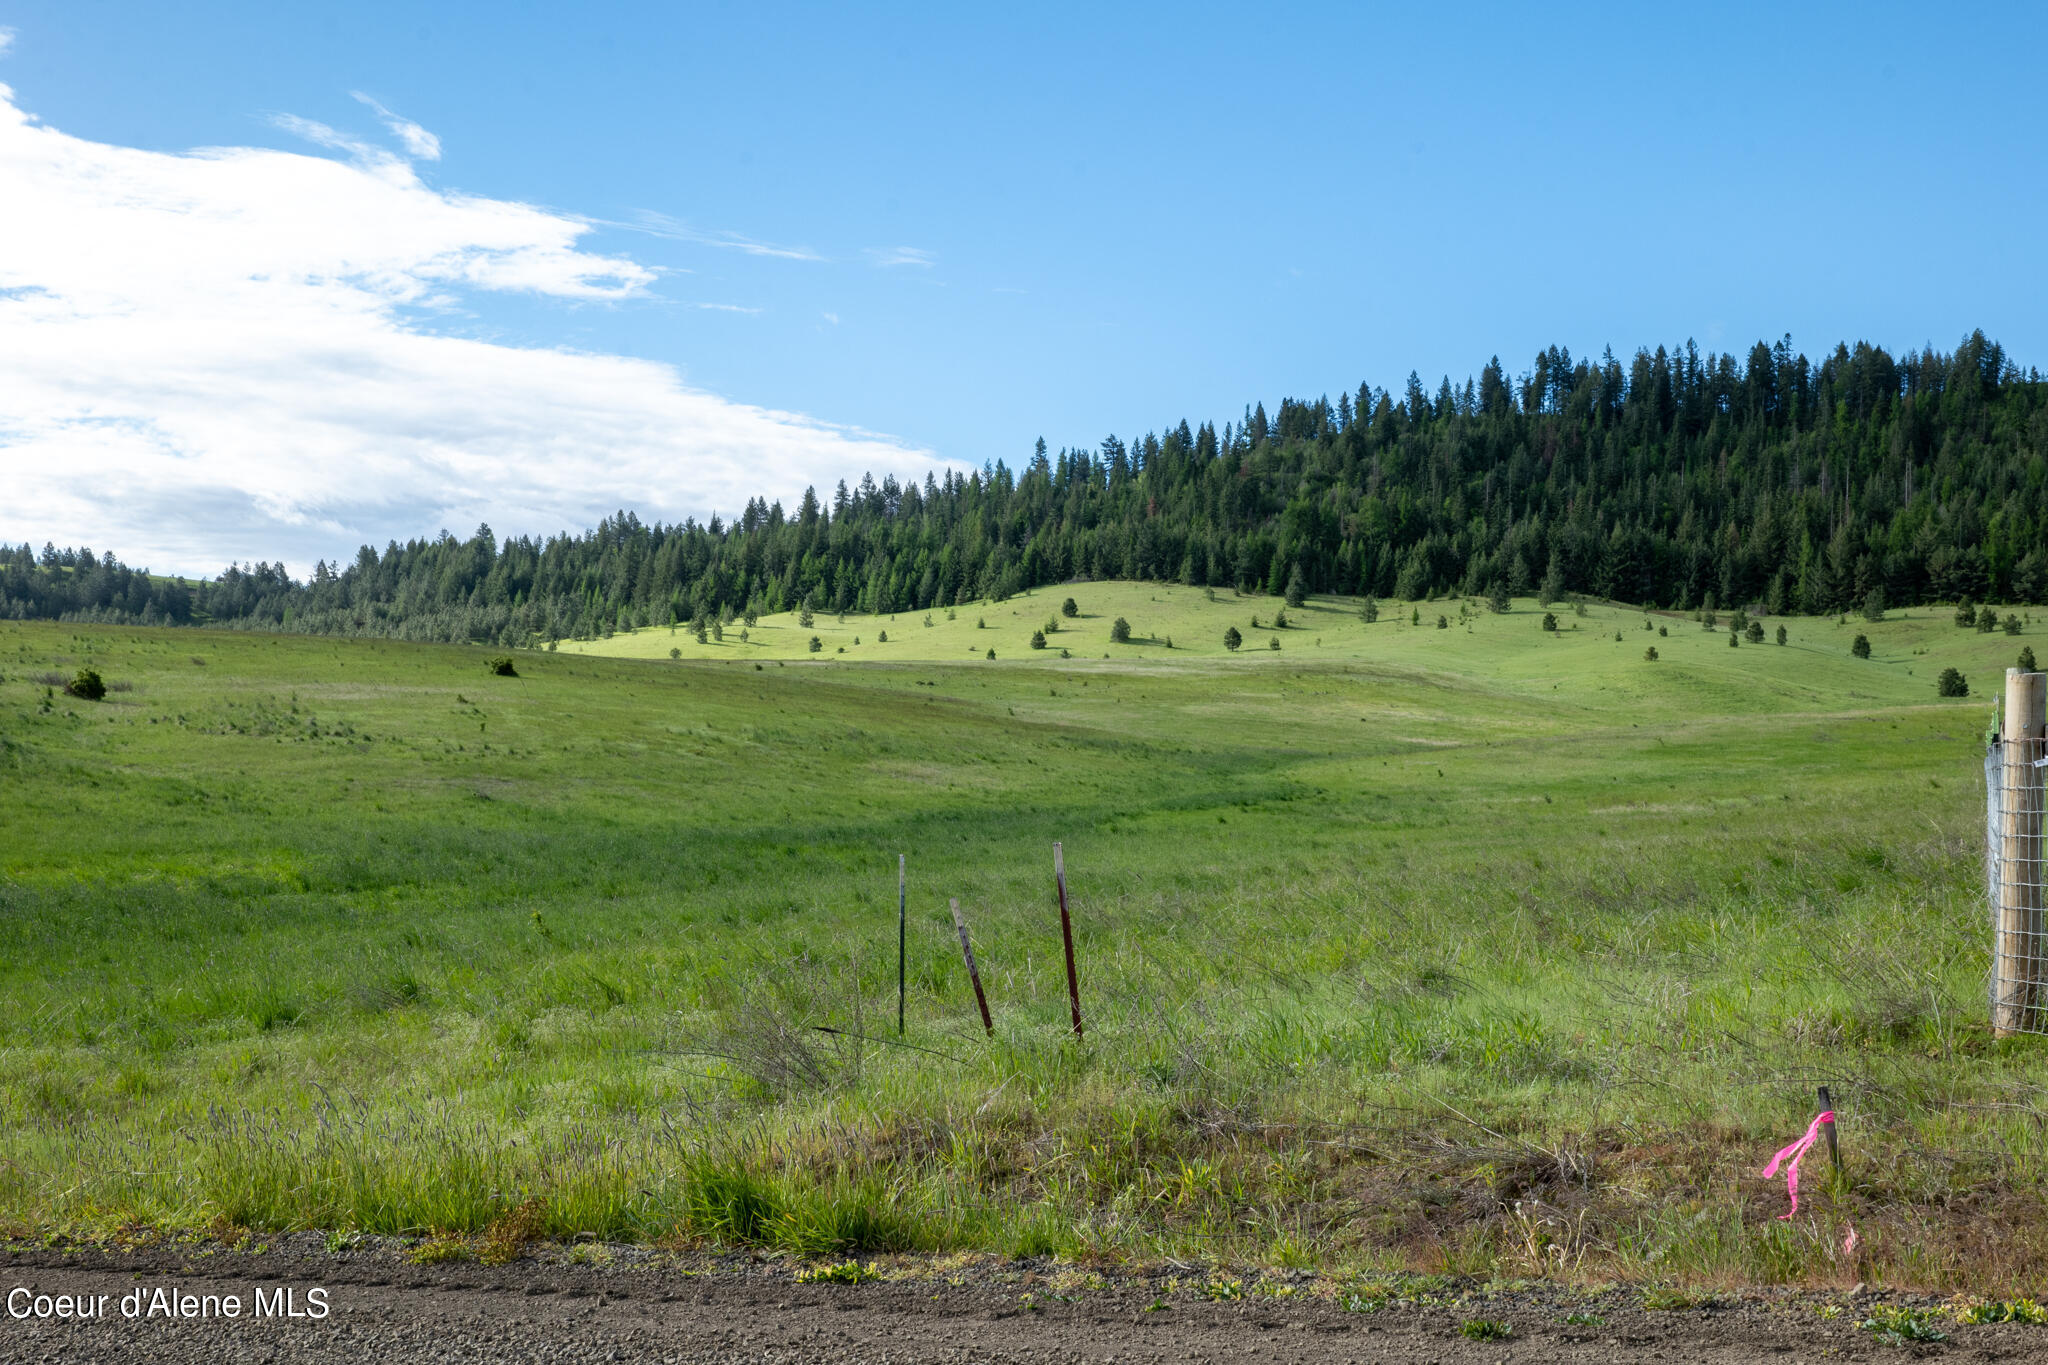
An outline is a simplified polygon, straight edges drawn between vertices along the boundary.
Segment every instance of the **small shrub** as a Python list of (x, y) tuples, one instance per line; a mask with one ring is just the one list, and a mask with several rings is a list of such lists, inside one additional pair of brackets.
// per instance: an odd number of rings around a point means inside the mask
[(2030, 646), (2023, 646), (2017, 658), (2016, 665), (2022, 672), (2031, 672), (2038, 671), (2035, 655)]
[(1281, 643), (1277, 637), (1273, 637), (1269, 639), (1269, 649), (1273, 651), (1277, 651), (1281, 649)]
[(809, 639), (807, 648), (809, 652), (814, 653), (821, 652), (823, 647), (821, 638), (813, 634)]
[(1783, 646), (1787, 644), (1788, 636), (1787, 628), (1781, 624), (1776, 629), (1776, 633), (1775, 638), (1778, 645)]
[(1765, 635), (1764, 627), (1760, 621), (1751, 620), (1744, 632), (1745, 639), (1752, 644), (1760, 644), (1764, 641)]
[(1113, 643), (1127, 643), (1131, 637), (1131, 628), (1127, 620), (1119, 616), (1113, 623), (1110, 634)]
[(1541, 629), (1546, 632), (1556, 632), (1558, 628), (1558, 620), (1555, 614), (1551, 612), (1545, 612), (1541, 622)]
[(1411, 626), (1419, 627), (1421, 623), (1421, 614), (1418, 607), (1411, 609)]
[(100, 701), (106, 696), (107, 688), (100, 674), (91, 668), (81, 668), (73, 679), (65, 684), (65, 691), (71, 696), (90, 701)]
[(1964, 601), (1958, 606), (1954, 615), (1955, 624), (1959, 627), (1967, 628), (1972, 627), (1976, 624), (1976, 609), (1970, 602)]
[(1227, 628), (1223, 637), (1223, 642), (1227, 650), (1234, 652), (1240, 648), (1242, 643), (1242, 635), (1233, 625)]
[(1359, 610), (1360, 617), (1366, 624), (1374, 623), (1378, 619), (1379, 611), (1378, 605), (1375, 599), (1368, 594)]
[(1436, 626), (1439, 630), (1449, 629), (1449, 623), (1446, 616), (1440, 614), (1437, 619)]
[(803, 600), (799, 608), (798, 624), (800, 628), (807, 629), (811, 628), (814, 623), (813, 600), (808, 594)]
[(889, 638), (885, 629), (878, 633), (878, 643), (887, 643)]
[(1505, 614), (1510, 611), (1511, 601), (1505, 580), (1496, 580), (1487, 600), (1488, 609), (1495, 614)]
[(1996, 611), (1987, 606), (1979, 612), (1977, 622), (1977, 632), (1987, 634), (1996, 631), (1999, 626), (1999, 620)]
[(1658, 637), (1668, 637), (1668, 627), (1664, 625), (1659, 625), (1657, 631)]
[(986, 660), (993, 661), (996, 657), (996, 652), (993, 648), (989, 648), (986, 652)]
[(1043, 650), (1046, 646), (1046, 639), (1043, 630), (1035, 630), (1030, 638), (1030, 648)]
[(2021, 622), (2017, 615), (2008, 613), (2003, 622), (2003, 632), (2009, 636), (2018, 636), (2021, 632)]
[(1968, 685), (1964, 676), (1955, 667), (1948, 667), (1943, 669), (1937, 680), (1937, 695), (1944, 698), (1961, 698), (1969, 695)]
[(1852, 643), (1851, 652), (1854, 657), (1861, 659), (1868, 659), (1871, 654), (1871, 647), (1866, 635), (1858, 634)]
[(1283, 609), (1276, 616), (1273, 628), (1283, 630), (1288, 628), (1288, 622), (1285, 610)]
[(987, 629), (985, 618), (977, 617), (976, 629)]
[[(1060, 609), (1061, 615), (1071, 619), (1079, 616), (1079, 610), (1076, 601), (1073, 597), (1067, 597), (1063, 602)], [(1213, 600), (1213, 590), (1210, 598)]]
[(1651, 662), (1655, 662), (1660, 658), (1659, 653), (1656, 647), (1653, 645), (1646, 648), (1644, 655), (1644, 660)]
[(672, 647), (669, 653), (670, 660), (679, 660), (681, 656), (681, 651), (679, 647)]
[(1727, 637), (1728, 645), (1732, 648), (1739, 647), (1740, 641), (1738, 634), (1732, 627)]
[(1460, 1334), (1468, 1339), (1476, 1341), (1494, 1341), (1508, 1339), (1512, 1334), (1512, 1326), (1504, 1321), (1493, 1319), (1472, 1319), (1462, 1322), (1459, 1328)]
[(1304, 578), (1298, 565), (1293, 568), (1285, 588), (1284, 599), (1287, 606), (1299, 608), (1305, 604), (1307, 591)]
[(1865, 619), (1871, 622), (1880, 622), (1885, 619), (1886, 603), (1883, 587), (1873, 587), (1865, 598), (1861, 609)]
[(506, 677), (514, 677), (518, 676), (513, 659), (508, 656), (497, 656), (486, 660), (486, 667), (492, 675)]

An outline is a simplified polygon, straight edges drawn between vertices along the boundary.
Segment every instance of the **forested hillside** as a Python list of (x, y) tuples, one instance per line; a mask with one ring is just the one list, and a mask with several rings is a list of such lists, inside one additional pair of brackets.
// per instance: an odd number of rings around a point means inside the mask
[(1308, 590), (1413, 598), (1448, 592), (1579, 593), (1663, 606), (1755, 604), (1774, 614), (1965, 598), (2042, 601), (2048, 575), (2048, 384), (1976, 332), (1952, 354), (1840, 346), (1817, 364), (1782, 343), (1736, 356), (1664, 349), (1590, 362), (1553, 346), (1512, 379), (1495, 359), (1460, 387), (1445, 378), (1432, 394), (1413, 373), (1400, 393), (1362, 384), (1355, 395), (1248, 407), (1241, 418), (1051, 451), (918, 485), (864, 477), (824, 498), (809, 490), (793, 510), (756, 498), (735, 520), (648, 526), (625, 511), (582, 536), (498, 541), (490, 531), (389, 545), (295, 582), (279, 564), (235, 567), (204, 583), (153, 578), (86, 550), (0, 550), (0, 616), (218, 625), (521, 644), (709, 615), (778, 611), (809, 598), (819, 611), (911, 611), (1077, 577), (1149, 579), (1282, 592), (1297, 573)]

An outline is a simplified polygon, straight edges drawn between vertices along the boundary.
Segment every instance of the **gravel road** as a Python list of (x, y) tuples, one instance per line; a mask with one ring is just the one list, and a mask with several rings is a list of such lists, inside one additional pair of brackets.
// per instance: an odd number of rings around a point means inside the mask
[[(1827, 1320), (1813, 1298), (1726, 1296), (1716, 1308), (1646, 1312), (1633, 1292), (1567, 1299), (1562, 1292), (1474, 1295), (1458, 1301), (1356, 1312), (1306, 1293), (1280, 1300), (1262, 1295), (1218, 1302), (1137, 1279), (1062, 1295), (1028, 1265), (914, 1279), (890, 1279), (854, 1285), (796, 1284), (787, 1266), (738, 1262), (704, 1268), (630, 1251), (607, 1265), (564, 1264), (558, 1252), (494, 1268), (468, 1263), (415, 1267), (390, 1250), (334, 1256), (310, 1242), (258, 1254), (17, 1250), (1, 1257), (0, 1362), (191, 1362), (197, 1365), (310, 1362), (750, 1362), (766, 1365), (909, 1365), (913, 1362), (1015, 1362), (1019, 1365), (1094, 1365), (1098, 1362), (1514, 1362), (1793, 1362), (1906, 1360), (1928, 1353), (1959, 1361), (2048, 1360), (2048, 1330), (2007, 1325), (1955, 1328), (1949, 1344), (1885, 1347), (1855, 1327), (1856, 1305)], [(34, 1318), (37, 1295), (104, 1305), (106, 1317), (65, 1321)], [(1478, 1318), (1510, 1325), (1506, 1339), (1469, 1341), (1459, 1327)], [(221, 1314), (232, 1296), (241, 1316), (164, 1316), (152, 1307)], [(127, 1297), (143, 1315), (123, 1317)]]

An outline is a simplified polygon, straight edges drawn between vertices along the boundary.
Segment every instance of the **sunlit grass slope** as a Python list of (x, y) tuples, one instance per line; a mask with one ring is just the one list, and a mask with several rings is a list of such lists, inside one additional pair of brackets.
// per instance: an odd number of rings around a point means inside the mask
[[(1604, 605), (1487, 612), (1483, 604), (1310, 602), (1275, 629), (1276, 599), (1102, 582), (894, 621), (769, 619), (723, 647), (661, 630), (515, 657), (519, 677), (492, 676), (481, 650), (250, 634), (0, 625), (0, 1226), (21, 1234), (132, 1223), (475, 1232), (524, 1197), (543, 1199), (552, 1232), (754, 1243), (813, 1255), (950, 1248), (1415, 1270), (2027, 1285), (2047, 1269), (2041, 1049), (1986, 1036), (1980, 741), (2000, 672), (2033, 637), (1966, 632), (1932, 609), (1875, 624), (1789, 617), (1784, 647)], [(1816, 1082), (1832, 1083), (1854, 1161), (1844, 1184), (1813, 1191), (1795, 1225), (1755, 1169), (1810, 1116)], [(1050, 877), (1053, 840), (1067, 853), (1088, 1035), (1071, 1038)], [(894, 1046), (897, 855), (909, 860), (908, 1048)], [(998, 1026), (981, 1037), (946, 900), (968, 913)], [(89, 663), (117, 689), (94, 705), (50, 686)], [(1941, 667), (1969, 675), (1969, 699), (1935, 697)], [(1027, 647), (1069, 594), (1082, 613)]]

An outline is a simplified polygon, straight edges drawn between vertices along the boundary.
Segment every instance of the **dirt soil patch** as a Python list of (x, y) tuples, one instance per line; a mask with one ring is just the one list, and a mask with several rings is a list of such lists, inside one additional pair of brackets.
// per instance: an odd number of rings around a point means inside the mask
[[(0, 1258), (0, 1292), (12, 1300), (0, 1323), (0, 1361), (135, 1362), (498, 1361), (826, 1362), (1017, 1362), (1021, 1365), (1172, 1361), (1414, 1362), (1879, 1361), (1938, 1355), (1957, 1361), (2027, 1360), (2048, 1356), (2048, 1328), (1943, 1323), (1948, 1341), (1885, 1344), (1857, 1326), (1875, 1300), (1862, 1294), (1726, 1294), (1700, 1305), (1652, 1311), (1633, 1288), (1587, 1294), (1549, 1285), (1517, 1290), (1448, 1286), (1415, 1302), (1334, 1295), (1304, 1276), (1300, 1288), (1207, 1289), (1159, 1276), (1090, 1275), (1032, 1262), (996, 1263), (853, 1283), (799, 1283), (796, 1264), (738, 1258), (693, 1260), (630, 1248), (543, 1251), (497, 1267), (467, 1261), (419, 1266), (394, 1245), (331, 1255), (317, 1237), (289, 1237), (255, 1253), (160, 1246), (132, 1251), (17, 1249)], [(106, 1298), (106, 1317), (68, 1321), (13, 1316), (38, 1295)], [(122, 1316), (124, 1296), (155, 1304), (158, 1290), (195, 1313), (235, 1295), (241, 1316)], [(252, 1314), (259, 1291), (269, 1312)]]

